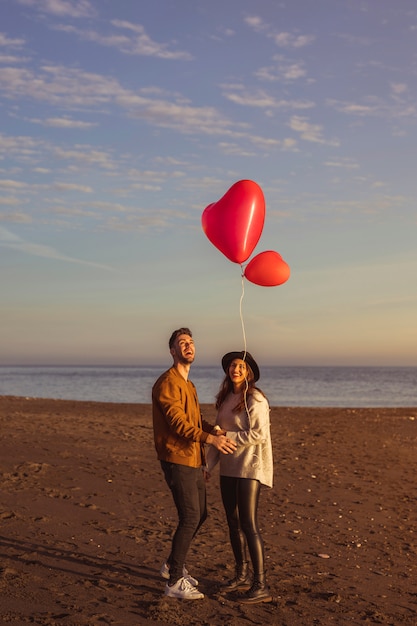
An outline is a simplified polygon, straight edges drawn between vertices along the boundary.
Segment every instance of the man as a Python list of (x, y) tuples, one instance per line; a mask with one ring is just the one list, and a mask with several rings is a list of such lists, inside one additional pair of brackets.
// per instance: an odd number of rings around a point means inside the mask
[(173, 360), (173, 366), (159, 377), (152, 388), (152, 404), (155, 447), (167, 483), (171, 491), (178, 514), (178, 524), (172, 540), (171, 553), (161, 569), (162, 577), (168, 579), (165, 589), (165, 595), (176, 598), (191, 599), (200, 599), (205, 596), (197, 589), (198, 581), (187, 573), (184, 563), (192, 540), (207, 517), (205, 478), (203, 472), (205, 465), (204, 444), (211, 444), (224, 454), (233, 453), (236, 448), (236, 444), (206, 421), (202, 419), (196, 388), (188, 378), (190, 367), (195, 357), (195, 348), (190, 329), (181, 328), (173, 332), (169, 340), (169, 347)]

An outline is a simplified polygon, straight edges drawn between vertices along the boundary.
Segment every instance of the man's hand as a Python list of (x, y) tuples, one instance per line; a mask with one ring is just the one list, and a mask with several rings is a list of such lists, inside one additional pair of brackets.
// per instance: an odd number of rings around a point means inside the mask
[(237, 446), (235, 442), (224, 435), (216, 435), (214, 436), (210, 434), (207, 438), (207, 443), (214, 446), (217, 449), (224, 454), (232, 454), (236, 450)]

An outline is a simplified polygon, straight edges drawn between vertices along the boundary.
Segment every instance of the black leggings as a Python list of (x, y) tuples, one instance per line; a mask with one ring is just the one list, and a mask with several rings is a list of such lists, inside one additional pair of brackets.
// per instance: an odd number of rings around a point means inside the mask
[(248, 549), (253, 569), (255, 575), (264, 573), (264, 546), (258, 525), (257, 515), (261, 483), (254, 479), (220, 476), (220, 482), (221, 494), (229, 529), (230, 541), (237, 566), (247, 561), (246, 548)]

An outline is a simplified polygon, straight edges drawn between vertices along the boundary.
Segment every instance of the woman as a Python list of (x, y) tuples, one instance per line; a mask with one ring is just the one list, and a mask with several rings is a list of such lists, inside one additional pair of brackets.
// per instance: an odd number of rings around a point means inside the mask
[[(264, 546), (257, 520), (257, 515), (261, 484), (272, 488), (273, 480), (273, 463), (270, 430), (270, 412), (268, 400), (260, 389), (255, 386), (260, 376), (258, 365), (247, 351), (226, 353), (222, 359), (222, 366), (226, 375), (216, 397), (217, 421), (217, 429), (237, 443), (237, 450), (232, 454), (219, 456), (211, 446), (208, 452), (207, 467), (209, 473), (216, 463), (220, 460), (220, 482), (221, 494), (227, 520), (231, 545), (236, 565), (236, 576), (224, 586), (224, 591), (246, 591), (239, 599), (246, 603), (270, 602), (272, 598), (266, 583), (264, 561)], [(253, 580), (251, 581), (248, 564), (247, 553), (248, 551), (253, 571)]]

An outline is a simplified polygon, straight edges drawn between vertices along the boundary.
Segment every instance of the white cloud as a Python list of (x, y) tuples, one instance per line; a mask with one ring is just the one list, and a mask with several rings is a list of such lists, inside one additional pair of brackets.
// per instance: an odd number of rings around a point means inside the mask
[(242, 150), (242, 148), (239, 144), (235, 143), (227, 142), (219, 142), (218, 145), (223, 154), (236, 156), (241, 157), (251, 157), (255, 156), (255, 152), (247, 150)]
[(339, 144), (338, 140), (327, 140), (322, 136), (323, 128), (321, 125), (309, 123), (305, 117), (297, 116), (293, 116), (290, 120), (289, 127), (300, 135), (300, 138), (306, 141), (317, 143), (337, 146)]
[(158, 43), (152, 40), (146, 32), (144, 27), (140, 24), (137, 24), (122, 20), (114, 20), (110, 23), (117, 28), (128, 30), (133, 32), (135, 36), (133, 40), (131, 40), (126, 50), (123, 50), (131, 54), (136, 54), (148, 56), (153, 56), (164, 59), (189, 60), (193, 57), (188, 52), (169, 50), (167, 44)]
[(247, 106), (257, 107), (262, 108), (269, 107), (273, 107), (277, 106), (275, 98), (269, 95), (264, 92), (258, 91), (257, 93), (247, 92), (242, 88), (241, 93), (224, 93), (225, 97), (229, 100), (237, 104)]
[(286, 138), (282, 140), (282, 148), (285, 150), (295, 150), (297, 145), (297, 143), (295, 139), (291, 138)]
[(57, 146), (53, 149), (56, 157), (64, 160), (73, 161), (78, 164), (97, 165), (105, 169), (111, 170), (116, 168), (116, 164), (111, 159), (110, 155), (106, 152), (91, 148), (90, 146), (76, 145), (72, 148), (65, 149)]
[(341, 101), (331, 99), (327, 99), (326, 104), (341, 113), (358, 117), (377, 117), (391, 119), (395, 121), (401, 118), (413, 118), (417, 117), (417, 108), (413, 100), (408, 103), (400, 102), (399, 98), (394, 99), (393, 103), (384, 101), (375, 97), (369, 98), (369, 103), (361, 103)]
[(3, 179), (1, 180), (0, 178), (0, 188), (7, 189), (19, 190), (28, 188), (28, 184), (24, 182), (20, 181)]
[(34, 154), (43, 142), (27, 136), (7, 136), (0, 133), (0, 157), (6, 158), (12, 155), (24, 158)]
[(78, 259), (62, 254), (54, 248), (45, 245), (28, 242), (6, 229), (0, 226), (0, 246), (7, 247), (21, 253), (36, 257), (79, 264), (106, 270), (113, 271), (112, 267), (102, 264)]
[(52, 118), (48, 118), (44, 120), (33, 119), (32, 122), (40, 124), (49, 127), (69, 129), (88, 129), (97, 126), (98, 124), (94, 122), (85, 122), (80, 120), (76, 120), (65, 117), (56, 117)]
[[(28, 69), (14, 68), (0, 68), (0, 89), (9, 99), (31, 98), (36, 101), (45, 102), (52, 106), (90, 110), (92, 106), (98, 108), (110, 105), (115, 105), (126, 111), (132, 118), (142, 119), (152, 125), (163, 128), (169, 128), (183, 134), (216, 135), (236, 138), (245, 138), (253, 142), (253, 138), (248, 132), (248, 125), (227, 118), (213, 106), (194, 106), (184, 101), (184, 97), (169, 94), (164, 98), (145, 97), (140, 93), (123, 88), (116, 78), (61, 66), (45, 65), (37, 72)], [(293, 108), (310, 108), (310, 103), (292, 103)], [(287, 106), (285, 102), (280, 103), (269, 99), (271, 106)], [(103, 167), (111, 167), (107, 160), (98, 156), (97, 161), (102, 160)], [(80, 155), (80, 160), (90, 160), (94, 156), (90, 153), (90, 157)], [(60, 156), (65, 156), (62, 149)], [(50, 119), (64, 119), (58, 117)]]
[(233, 86), (233, 91), (228, 88), (228, 86), (225, 86), (224, 97), (236, 104), (259, 108), (281, 109), (302, 110), (309, 109), (315, 106), (313, 102), (309, 101), (276, 99), (275, 97), (261, 90), (251, 90), (241, 86)]
[(17, 205), (21, 204), (21, 202), (18, 198), (14, 197), (0, 197), (0, 205), (9, 206)]
[(144, 232), (151, 229), (161, 230), (178, 228), (178, 220), (184, 221), (188, 219), (188, 214), (162, 209), (155, 209), (148, 212), (136, 212), (127, 214), (122, 220), (120, 216), (113, 215), (109, 217), (103, 228), (113, 231), (129, 231)]
[(341, 159), (337, 159), (327, 160), (324, 164), (325, 166), (330, 167), (348, 169), (357, 169), (359, 168), (359, 164), (351, 159), (347, 158), (339, 158)]
[(254, 135), (250, 137), (250, 139), (251, 143), (262, 149), (265, 149), (274, 148), (280, 145), (281, 143), (282, 142), (278, 139), (271, 137), (267, 138)]
[(277, 32), (266, 22), (261, 18), (256, 16), (252, 16), (245, 19), (246, 24), (252, 28), (256, 33), (264, 33), (269, 38), (271, 38), (278, 47), (295, 49), (304, 47), (309, 45), (315, 41), (315, 36), (313, 35), (295, 34), (284, 31)]
[(304, 47), (311, 44), (315, 39), (315, 37), (311, 35), (295, 35), (291, 33), (287, 32), (281, 32), (273, 35), (270, 35), (273, 39), (276, 44), (280, 47), (289, 48), (299, 48)]
[(225, 135), (237, 137), (242, 136), (242, 132), (248, 125), (233, 121), (223, 116), (216, 108), (209, 106), (196, 106), (164, 100), (153, 100), (130, 96), (127, 100), (123, 97), (118, 100), (120, 104), (129, 108), (131, 116), (143, 119), (155, 126), (172, 129), (184, 134)]
[(391, 86), (392, 92), (396, 95), (400, 95), (405, 93), (408, 92), (408, 87), (406, 84), (402, 83), (392, 83)]
[[(104, 34), (92, 29), (88, 29), (78, 28), (71, 25), (65, 24), (56, 25), (54, 28), (59, 31), (77, 35), (81, 40), (93, 42), (102, 46), (113, 48), (124, 54), (132, 55), (153, 57), (168, 60), (192, 60), (192, 55), (185, 51), (172, 49), (172, 46), (154, 41), (146, 32), (142, 25), (123, 20), (112, 20), (111, 24), (117, 31), (110, 34)], [(127, 31), (127, 34), (120, 34), (120, 30)]]
[[(13, 211), (8, 213), (4, 212), (0, 212), (0, 221), (11, 223), (18, 223), (23, 224), (32, 223), (32, 217), (28, 214), (17, 211)], [(0, 235), (1, 238), (1, 232)], [(1, 240), (0, 243), (1, 246)]]
[(372, 115), (378, 112), (378, 106), (374, 104), (375, 105), (366, 105), (354, 103), (344, 102), (328, 99), (327, 104), (333, 107), (340, 112), (351, 114), (359, 116)]
[(280, 60), (276, 66), (268, 66), (260, 68), (255, 73), (256, 77), (260, 80), (271, 82), (282, 81), (295, 81), (306, 77), (307, 73), (304, 62), (287, 62)]
[(48, 65), (43, 67), (39, 74), (26, 69), (10, 68), (0, 68), (0, 91), (4, 91), (8, 98), (18, 99), (22, 97), (30, 97), (35, 100), (47, 102), (51, 105), (60, 105), (66, 107), (85, 107), (98, 106), (106, 104), (116, 104), (129, 112), (131, 116), (138, 117), (158, 126), (174, 128), (180, 132), (218, 134), (230, 131), (240, 125), (224, 117), (213, 107), (204, 106), (198, 107), (176, 101), (149, 98), (123, 88), (116, 79), (64, 67)]
[(4, 33), (0, 32), (0, 46), (11, 47), (15, 48), (15, 47), (19, 48), (23, 46), (25, 44), (25, 40), (22, 38), (11, 38), (7, 37)]
[(93, 189), (91, 187), (74, 183), (68, 183), (58, 182), (53, 184), (53, 188), (57, 190), (64, 191), (79, 191), (85, 193), (92, 193)]
[(49, 14), (54, 16), (63, 17), (81, 18), (94, 16), (96, 12), (91, 3), (87, 0), (17, 0), (20, 4), (32, 7), (42, 13)]
[(16, 64), (21, 63), (19, 64), (25, 63), (29, 60), (28, 59), (23, 57), (19, 57), (10, 55), (4, 55), (0, 54), (0, 63), (4, 64), (5, 65)]
[(267, 26), (261, 17), (255, 16), (249, 16), (244, 19), (246, 24), (255, 30), (255, 31), (260, 32), (264, 31), (267, 27)]

